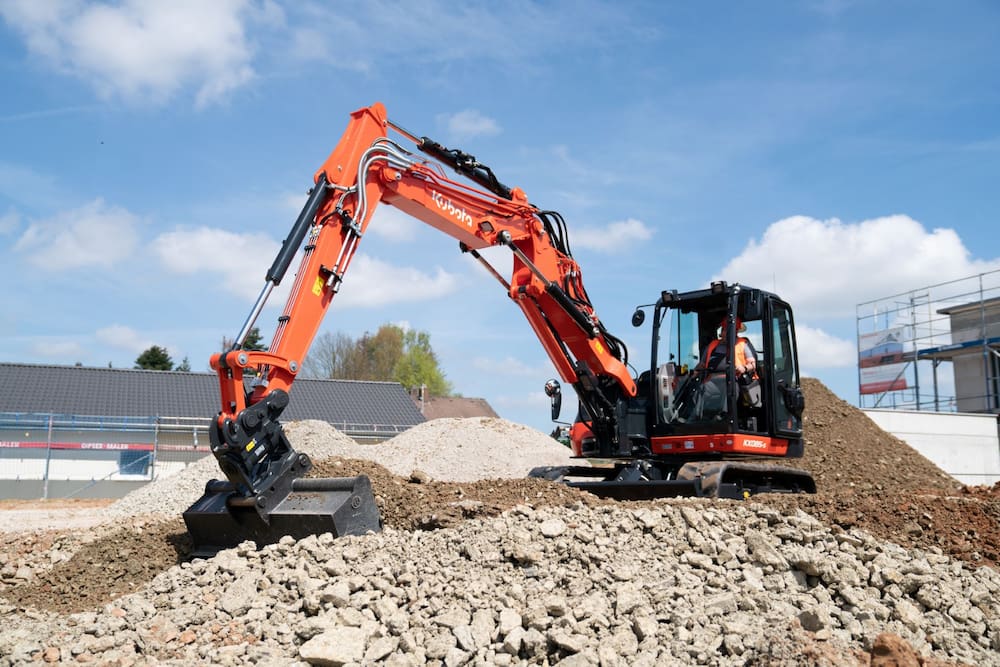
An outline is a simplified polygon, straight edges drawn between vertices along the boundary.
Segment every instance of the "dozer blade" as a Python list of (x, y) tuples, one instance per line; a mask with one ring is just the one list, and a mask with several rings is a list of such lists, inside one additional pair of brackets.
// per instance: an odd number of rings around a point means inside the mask
[(291, 490), (268, 511), (261, 511), (258, 497), (244, 498), (237, 494), (233, 483), (213, 480), (207, 484), (205, 494), (184, 513), (183, 517), (193, 541), (193, 557), (210, 557), (220, 550), (251, 540), (260, 546), (276, 542), (286, 535), (298, 539), (314, 534), (331, 533), (336, 537), (381, 531), (381, 519), (369, 478), (363, 475), (355, 477), (331, 478), (298, 478), (291, 481)]

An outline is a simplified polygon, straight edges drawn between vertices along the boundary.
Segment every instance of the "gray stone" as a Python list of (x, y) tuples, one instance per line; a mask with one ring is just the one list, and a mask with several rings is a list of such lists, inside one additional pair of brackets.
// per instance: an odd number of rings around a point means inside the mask
[(311, 665), (338, 667), (353, 662), (358, 662), (364, 657), (365, 649), (366, 635), (360, 628), (346, 627), (341, 626), (332, 628), (321, 634), (314, 637), (299, 647), (299, 656)]
[(540, 531), (543, 536), (549, 538), (558, 537), (567, 531), (567, 524), (562, 520), (557, 518), (544, 521), (540, 526)]

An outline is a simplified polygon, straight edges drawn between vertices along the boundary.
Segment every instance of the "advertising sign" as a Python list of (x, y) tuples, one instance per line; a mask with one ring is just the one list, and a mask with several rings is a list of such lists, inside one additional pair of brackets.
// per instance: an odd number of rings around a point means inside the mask
[(905, 352), (903, 343), (904, 333), (903, 327), (895, 328), (859, 335), (860, 394), (870, 394), (907, 389), (906, 367), (909, 355)]

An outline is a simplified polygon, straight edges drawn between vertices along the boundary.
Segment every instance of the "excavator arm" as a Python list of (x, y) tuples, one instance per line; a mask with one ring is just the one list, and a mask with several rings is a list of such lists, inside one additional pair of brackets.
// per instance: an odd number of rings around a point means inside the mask
[[(309, 198), (266, 275), (265, 285), (231, 350), (212, 356), (211, 365), (218, 373), (222, 406), (211, 433), (212, 450), (237, 494), (254, 503), (265, 519), (270, 498), (281, 496), (288, 478), (300, 476), (308, 469), (308, 458), (294, 452), (283, 433), (278, 418), (288, 402), (288, 394), (326, 312), (340, 288), (377, 205), (389, 204), (458, 240), (460, 249), (481, 261), (519, 307), (563, 380), (572, 385), (591, 420), (589, 426), (601, 442), (616, 443), (617, 435), (615, 407), (622, 398), (634, 396), (638, 388), (627, 367), (627, 353), (623, 344), (604, 329), (587, 296), (580, 268), (570, 253), (566, 229), (559, 214), (532, 206), (521, 189), (508, 187), (472, 156), (412, 134), (388, 120), (382, 104), (354, 111), (342, 138), (315, 175)], [(302, 260), (268, 352), (240, 350), (273, 288), (282, 281), (289, 266), (301, 249)], [(508, 281), (477, 252), (491, 246), (504, 246), (513, 253), (513, 271)], [(418, 155), (388, 136), (391, 130), (424, 154)], [(445, 176), (445, 167), (453, 169), (468, 183)]]

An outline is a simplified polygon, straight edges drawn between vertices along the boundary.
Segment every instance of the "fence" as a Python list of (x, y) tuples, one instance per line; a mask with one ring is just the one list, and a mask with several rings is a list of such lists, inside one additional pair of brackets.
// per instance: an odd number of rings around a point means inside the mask
[[(113, 417), (68, 415), (45, 413), (0, 413), (0, 498), (50, 498), (119, 497), (155, 479), (161, 479), (177, 473), (195, 461), (210, 454), (208, 434), (210, 420), (178, 417)], [(379, 442), (392, 437), (409, 427), (392, 425), (333, 423), (334, 427), (361, 443)]]

